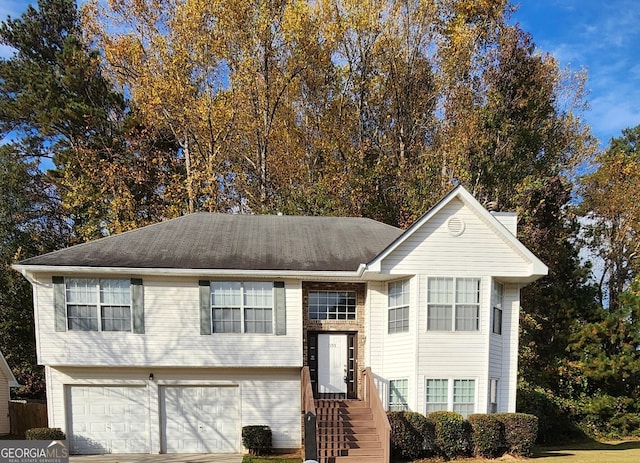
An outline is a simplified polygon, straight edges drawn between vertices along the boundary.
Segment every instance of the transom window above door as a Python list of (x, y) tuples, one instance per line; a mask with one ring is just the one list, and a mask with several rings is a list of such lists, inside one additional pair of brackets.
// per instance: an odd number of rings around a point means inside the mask
[(314, 320), (356, 320), (356, 302), (357, 300), (356, 291), (324, 291), (315, 290), (308, 292), (308, 303), (309, 319)]

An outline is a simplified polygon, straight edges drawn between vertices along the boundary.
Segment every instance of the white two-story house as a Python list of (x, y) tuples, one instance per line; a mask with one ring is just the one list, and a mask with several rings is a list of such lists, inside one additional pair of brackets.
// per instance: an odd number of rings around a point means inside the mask
[(515, 411), (520, 287), (545, 275), (548, 269), (516, 237), (516, 216), (504, 213), (490, 214), (463, 187), (456, 188), (406, 231), (364, 218), (261, 216), (197, 213), (28, 259), (13, 266), (33, 284), (38, 360), (46, 370), (49, 427), (60, 427), (67, 433), (73, 453), (177, 453), (242, 451), (240, 432), (244, 425), (268, 425), (272, 429), (274, 447), (290, 449), (302, 446), (300, 369), (308, 367), (315, 398), (356, 399), (362, 396), (361, 371), (368, 367), (375, 378), (380, 397), (386, 409), (418, 411), (452, 410), (467, 414)]

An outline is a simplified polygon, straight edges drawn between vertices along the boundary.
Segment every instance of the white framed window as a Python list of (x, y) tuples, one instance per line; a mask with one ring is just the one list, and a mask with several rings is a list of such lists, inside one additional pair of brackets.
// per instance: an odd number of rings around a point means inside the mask
[(480, 289), (481, 279), (475, 278), (430, 277), (428, 281), (427, 310), (427, 330), (434, 331), (479, 331), (480, 298)]
[(65, 299), (68, 330), (89, 331), (132, 331), (130, 279), (70, 278), (65, 278)]
[(356, 320), (357, 298), (356, 291), (313, 290), (308, 292), (308, 308), (310, 320)]
[(388, 283), (388, 333), (391, 334), (409, 331), (409, 315), (410, 293), (410, 280), (408, 279)]
[(389, 411), (405, 411), (409, 410), (407, 397), (408, 397), (408, 379), (396, 379), (389, 381)]
[(426, 414), (436, 411), (453, 411), (458, 413), (467, 418), (470, 414), (475, 413), (476, 401), (476, 381), (473, 379), (455, 379), (442, 378), (438, 379), (426, 379)]
[(459, 413), (465, 418), (474, 413), (475, 411), (475, 379), (455, 379), (453, 382), (453, 411)]
[(499, 380), (496, 378), (491, 378), (489, 382), (489, 413), (497, 413), (498, 403), (498, 392)]
[(449, 409), (449, 383), (448, 379), (427, 379), (426, 384), (426, 414), (436, 411), (445, 411)]
[(503, 285), (495, 281), (494, 280), (492, 288), (492, 332), (495, 334), (502, 335), (503, 311)]
[(212, 333), (256, 333), (271, 334), (273, 330), (273, 283), (269, 282), (210, 282), (211, 294), (212, 326)]
[(453, 278), (444, 278), (436, 277), (428, 279), (428, 287), (427, 308), (428, 314), (427, 329), (434, 331), (448, 331), (452, 329), (453, 299)]

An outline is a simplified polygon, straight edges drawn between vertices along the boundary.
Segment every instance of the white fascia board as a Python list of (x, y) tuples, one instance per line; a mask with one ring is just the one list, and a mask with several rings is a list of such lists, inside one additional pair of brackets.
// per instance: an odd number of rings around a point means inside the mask
[(192, 276), (196, 277), (213, 276), (236, 277), (247, 278), (251, 277), (258, 278), (296, 278), (357, 279), (361, 278), (366, 266), (361, 263), (356, 271), (306, 271), (284, 270), (254, 270), (232, 269), (187, 269), (165, 268), (144, 268), (108, 267), (60, 266), (38, 265), (26, 265), (14, 264), (13, 268), (21, 273), (31, 281), (35, 280), (34, 275), (41, 273), (84, 274), (97, 274), (167, 276)]

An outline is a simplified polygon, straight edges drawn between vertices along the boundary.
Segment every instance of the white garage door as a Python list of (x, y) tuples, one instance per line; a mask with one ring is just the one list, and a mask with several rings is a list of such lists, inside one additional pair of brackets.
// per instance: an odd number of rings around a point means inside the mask
[(70, 386), (68, 390), (70, 405), (70, 431), (71, 453), (82, 454), (111, 453), (149, 453), (148, 432), (148, 396), (146, 387), (121, 386)]
[(174, 386), (161, 387), (163, 443), (163, 451), (169, 453), (234, 453), (239, 451), (240, 441), (239, 398), (237, 387)]

